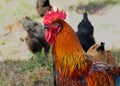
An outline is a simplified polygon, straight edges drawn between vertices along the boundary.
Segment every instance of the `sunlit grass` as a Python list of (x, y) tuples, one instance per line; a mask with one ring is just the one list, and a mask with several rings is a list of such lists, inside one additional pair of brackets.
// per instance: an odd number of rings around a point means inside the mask
[(114, 26), (110, 23), (106, 23), (104, 24), (103, 25), (102, 23), (101, 28), (109, 30)]
[(119, 0), (88, 0), (84, 1), (80, 0), (78, 3), (77, 9), (76, 9), (78, 13), (83, 13), (85, 9), (87, 11), (91, 14), (95, 14), (96, 13), (104, 8), (109, 7), (107, 6), (112, 6), (110, 7), (117, 5), (117, 4), (120, 5), (120, 4)]
[[(39, 54), (38, 56), (38, 52), (31, 60), (27, 61), (10, 61), (10, 60), (0, 63), (1, 67), (0, 65), (0, 85), (3, 86), (17, 86), (15, 85), (20, 86), (33, 86), (37, 84), (45, 86), (53, 86), (53, 79), (52, 75), (53, 77), (51, 70), (48, 69), (52, 69), (52, 65), (51, 68), (47, 68), (49, 67), (49, 64), (46, 63), (50, 61), (45, 60), (45, 57), (44, 54), (39, 53)], [(44, 60), (42, 60), (43, 58)], [(47, 64), (44, 64), (45, 63)]]
[(117, 63), (120, 67), (120, 49), (118, 49), (112, 48), (113, 55), (115, 56), (117, 60)]
[[(0, 12), (0, 21), (1, 19), (0, 23), (1, 21), (0, 26), (2, 26), (4, 28), (9, 24), (13, 23), (12, 22), (17, 20), (24, 16), (28, 16), (31, 17), (35, 15), (37, 15), (36, 8), (36, 6), (35, 1), (31, 0), (27, 1), (28, 0), (17, 0), (17, 2), (14, 0), (4, 0), (6, 1), (3, 0), (1, 1), (0, 2), (1, 3), (7, 3), (5, 4), (1, 4), (0, 6), (0, 10), (3, 12)], [(3, 23), (4, 22), (6, 23)]]

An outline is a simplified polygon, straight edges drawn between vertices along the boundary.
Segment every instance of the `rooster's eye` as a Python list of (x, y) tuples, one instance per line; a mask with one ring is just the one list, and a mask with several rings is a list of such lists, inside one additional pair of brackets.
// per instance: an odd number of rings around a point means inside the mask
[(58, 25), (58, 27), (62, 27), (62, 24), (61, 23), (57, 23)]
[(52, 26), (58, 27), (62, 27), (62, 24), (57, 22), (51, 25), (54, 25)]

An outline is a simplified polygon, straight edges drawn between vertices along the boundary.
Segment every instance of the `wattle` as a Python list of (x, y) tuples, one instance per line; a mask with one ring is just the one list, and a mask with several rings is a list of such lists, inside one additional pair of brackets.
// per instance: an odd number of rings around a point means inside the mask
[(45, 38), (48, 43), (49, 44), (53, 44), (55, 40), (56, 34), (51, 32), (52, 31), (48, 30), (46, 32)]

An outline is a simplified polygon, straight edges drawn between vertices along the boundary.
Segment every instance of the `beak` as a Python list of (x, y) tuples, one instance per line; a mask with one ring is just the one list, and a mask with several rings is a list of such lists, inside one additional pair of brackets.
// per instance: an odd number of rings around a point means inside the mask
[(48, 29), (48, 27), (49, 26), (45, 25), (44, 24), (43, 29)]

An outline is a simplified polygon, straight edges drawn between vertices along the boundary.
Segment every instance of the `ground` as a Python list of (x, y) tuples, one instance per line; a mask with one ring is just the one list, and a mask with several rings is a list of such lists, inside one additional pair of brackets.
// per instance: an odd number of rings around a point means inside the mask
[[(36, 1), (34, 0), (6, 0), (1, 0), (0, 3), (0, 31), (0, 61), (2, 61), (0, 64), (1, 64), (0, 69), (0, 77), (1, 75), (0, 81), (0, 85), (3, 86), (51, 86), (53, 85), (52, 68), (51, 70), (52, 60), (51, 62), (52, 56), (50, 52), (50, 61), (51, 63), (45, 61), (45, 63), (45, 65), (41, 65), (44, 61), (39, 61), (42, 60), (37, 58), (31, 59), (31, 57), (35, 57), (28, 49), (25, 42), (19, 40), (18, 37), (20, 37), (15, 35), (15, 34), (25, 36), (19, 32), (18, 32), (14, 34), (11, 33), (7, 35), (4, 34), (7, 32), (6, 27), (11, 24), (12, 24), (22, 17), (24, 16), (28, 16), (34, 20), (40, 23), (42, 23), (42, 18), (38, 16), (35, 6), (36, 6)], [(105, 42), (105, 45), (106, 49), (111, 49), (114, 55), (117, 59), (117, 63), (119, 66), (120, 62), (120, 21), (119, 23), (120, 17), (120, 13), (119, 8), (120, 10), (120, 5), (119, 0), (101, 0), (101, 2), (98, 0), (78, 0), (68, 0), (64, 1), (64, 0), (59, 1), (55, 0), (50, 0), (51, 5), (54, 7), (58, 7), (66, 11), (68, 16), (66, 21), (72, 26), (75, 31), (77, 31), (77, 27), (78, 23), (82, 20), (82, 15), (85, 9), (87, 10), (89, 15), (88, 14), (89, 19), (94, 27), (94, 36), (98, 45), (101, 41)], [(42, 55), (43, 59), (46, 56)], [(15, 60), (16, 61), (11, 61), (11, 60)], [(25, 31), (21, 32), (24, 33), (24, 32)]]

